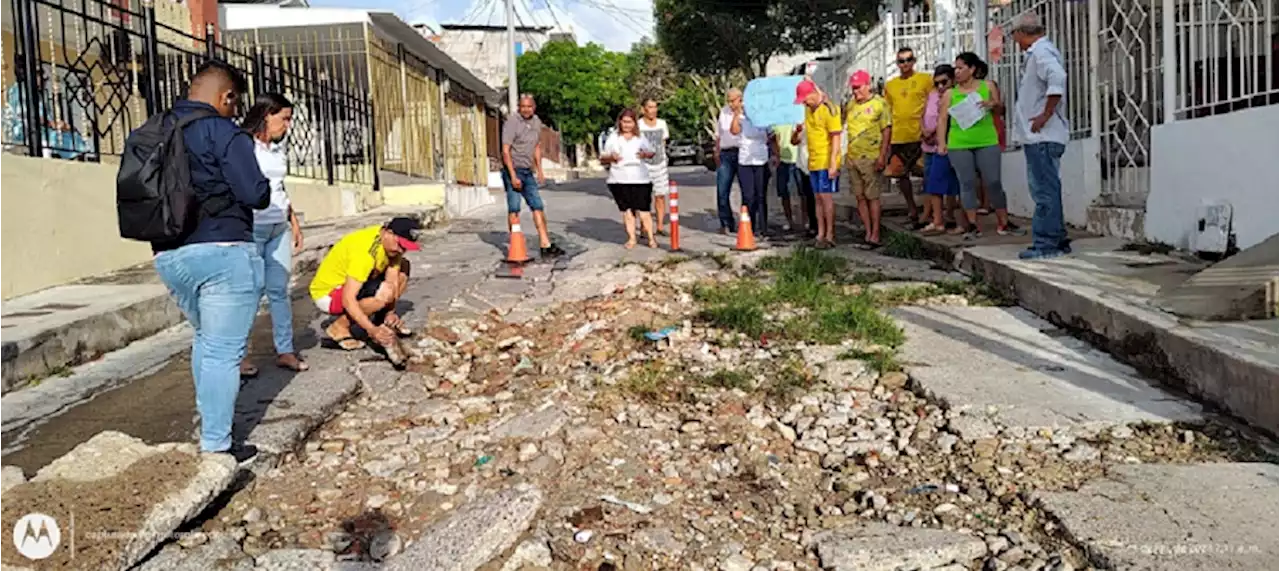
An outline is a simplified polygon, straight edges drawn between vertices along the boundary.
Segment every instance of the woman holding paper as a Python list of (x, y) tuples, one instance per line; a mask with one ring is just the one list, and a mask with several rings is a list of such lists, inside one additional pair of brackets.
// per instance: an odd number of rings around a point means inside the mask
[(987, 186), (988, 194), (997, 216), (997, 233), (1001, 235), (1015, 234), (1021, 231), (1010, 228), (1007, 210), (1007, 201), (1000, 178), (1001, 156), (999, 138), (992, 111), (1001, 107), (1001, 94), (994, 84), (978, 78), (986, 75), (986, 64), (973, 52), (959, 54), (955, 62), (956, 84), (943, 95), (940, 123), (948, 126), (946, 138), (938, 143), (938, 155), (948, 156), (960, 183), (962, 205), (969, 224), (969, 231), (963, 236), (966, 241), (976, 240), (982, 236), (978, 221), (979, 202), (977, 179), (979, 172)]
[(636, 113), (630, 109), (624, 109), (618, 117), (616, 131), (606, 140), (600, 162), (610, 165), (607, 185), (622, 216), (623, 222), (628, 238), (625, 245), (628, 250), (637, 244), (635, 222), (638, 217), (652, 249), (657, 247), (650, 209), (653, 199), (653, 186), (646, 162), (657, 154), (646, 138), (640, 134)]

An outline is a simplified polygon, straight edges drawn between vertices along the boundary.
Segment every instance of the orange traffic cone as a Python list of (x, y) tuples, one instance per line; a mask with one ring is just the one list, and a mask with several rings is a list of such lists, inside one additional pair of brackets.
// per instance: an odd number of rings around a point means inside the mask
[(518, 214), (509, 214), (510, 240), (506, 261), (510, 263), (523, 263), (530, 260), (527, 251), (525, 235), (522, 230)]
[(756, 245), (749, 213), (747, 205), (742, 205), (740, 213), (740, 221), (737, 233), (737, 242), (734, 249), (740, 251), (751, 251), (756, 249)]

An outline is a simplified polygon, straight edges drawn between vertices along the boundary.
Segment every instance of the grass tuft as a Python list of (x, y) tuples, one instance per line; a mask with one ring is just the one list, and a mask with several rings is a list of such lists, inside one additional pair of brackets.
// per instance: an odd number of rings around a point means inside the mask
[(928, 257), (924, 239), (906, 232), (891, 232), (884, 242), (882, 251), (885, 255), (908, 259), (927, 259)]

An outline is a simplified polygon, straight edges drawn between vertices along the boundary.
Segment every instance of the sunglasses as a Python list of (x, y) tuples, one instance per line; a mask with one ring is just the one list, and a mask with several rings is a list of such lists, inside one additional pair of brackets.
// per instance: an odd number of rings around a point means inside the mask
[(908, 57), (910, 58), (900, 58), (896, 60), (897, 64), (915, 63), (916, 59), (917, 58), (912, 57)]

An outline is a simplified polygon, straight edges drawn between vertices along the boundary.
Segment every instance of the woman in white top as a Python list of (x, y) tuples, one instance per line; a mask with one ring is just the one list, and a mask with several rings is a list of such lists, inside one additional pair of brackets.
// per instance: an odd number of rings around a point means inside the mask
[(624, 227), (628, 237), (625, 247), (631, 250), (636, 244), (635, 219), (639, 218), (651, 248), (657, 248), (650, 208), (652, 202), (653, 187), (646, 161), (656, 156), (654, 149), (640, 133), (636, 113), (626, 108), (619, 116), (617, 123), (617, 131), (606, 141), (600, 162), (610, 165), (607, 185), (622, 215)]
[(665, 221), (667, 214), (667, 199), (669, 192), (668, 157), (666, 153), (666, 147), (670, 134), (667, 123), (658, 117), (658, 103), (652, 98), (646, 98), (642, 103), (643, 116), (639, 125), (640, 132), (654, 150), (655, 156), (647, 161), (650, 178), (653, 184), (654, 206), (656, 213), (656, 233), (663, 236), (666, 232)]
[(770, 148), (767, 131), (753, 125), (748, 117), (743, 116), (740, 120), (741, 127), (739, 147), (738, 170), (738, 179), (743, 205), (747, 206), (752, 225), (753, 234), (758, 238), (762, 237), (766, 230), (765, 210), (766, 174), (770, 157)]
[[(293, 211), (284, 183), (287, 172), (287, 155), (281, 143), (290, 128), (293, 115), (292, 104), (283, 95), (264, 92), (246, 114), (241, 126), (254, 136), (255, 154), (262, 172), (269, 179), (271, 190), (270, 206), (254, 212), (254, 239), (263, 260), (264, 291), (268, 298), (272, 324), (273, 339), (277, 355), (276, 366), (295, 371), (305, 371), (308, 366), (295, 351), (293, 337), (293, 323), (289, 290), (293, 254), (301, 250), (303, 239), (299, 223)], [(245, 359), (241, 367), (242, 376), (254, 376), (258, 371)]]

